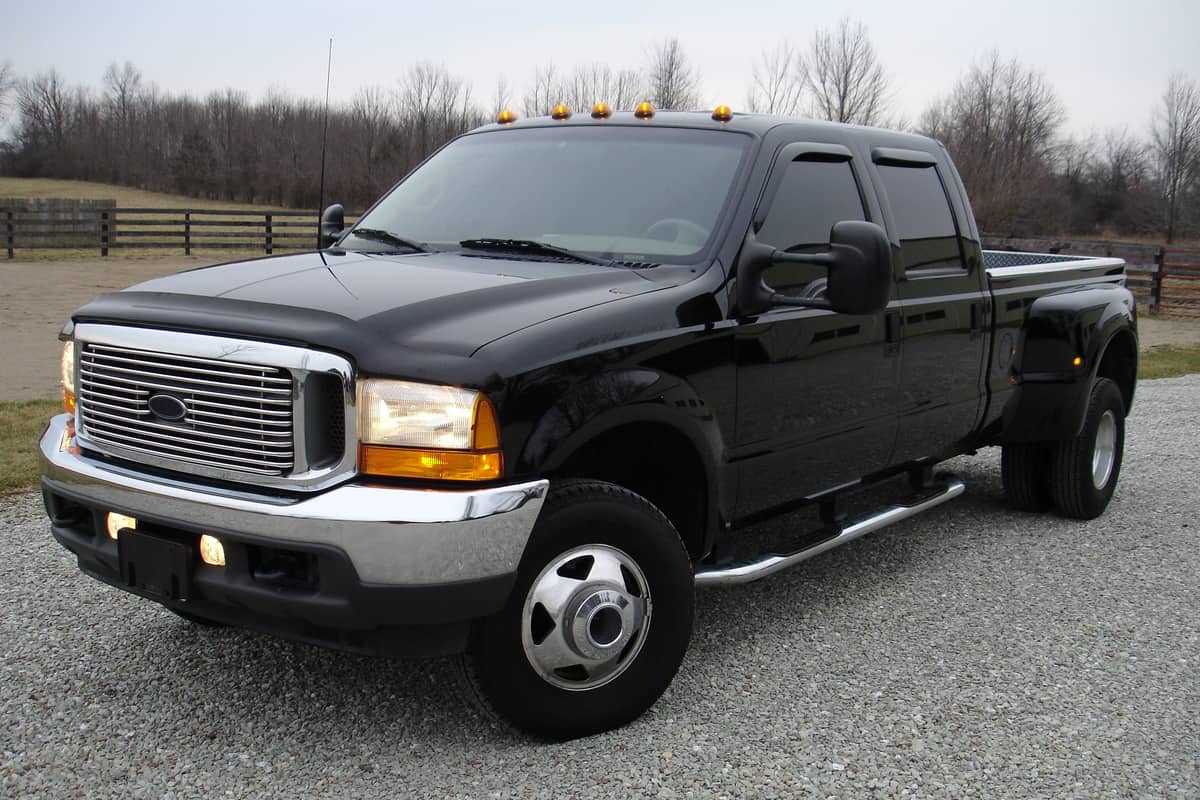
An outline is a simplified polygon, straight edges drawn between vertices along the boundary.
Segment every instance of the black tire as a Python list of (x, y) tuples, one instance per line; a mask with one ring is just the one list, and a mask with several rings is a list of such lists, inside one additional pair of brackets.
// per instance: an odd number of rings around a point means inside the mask
[[(694, 578), (689, 556), (673, 525), (655, 506), (633, 492), (605, 482), (570, 480), (552, 486), (518, 570), (518, 578), (508, 604), (499, 614), (477, 623), (460, 663), (468, 692), (486, 713), (524, 732), (559, 741), (617, 728), (637, 718), (657, 700), (676, 674), (688, 646), (694, 614)], [(598, 636), (609, 666), (580, 657), (582, 664), (550, 671), (540, 650), (546, 644), (574, 659), (579, 653), (574, 649), (598, 644), (592, 637), (601, 618), (598, 602), (627, 595), (632, 599), (630, 618), (641, 624), (618, 624), (621, 633)], [(557, 596), (570, 596), (557, 620), (536, 598), (535, 581), (539, 588), (551, 587)], [(623, 585), (612, 594), (596, 566), (604, 565), (611, 575), (614, 563)], [(636, 609), (649, 608), (643, 619)], [(618, 616), (611, 606), (605, 613)]]
[[(1123, 397), (1116, 383), (1110, 379), (1098, 378), (1092, 386), (1088, 407), (1082, 431), (1076, 438), (1059, 443), (1052, 454), (1051, 467), (1051, 485), (1055, 510), (1063, 516), (1086, 520), (1098, 517), (1107, 507), (1119, 478), (1125, 430), (1125, 409)], [(1112, 452), (1106, 469), (1103, 452)], [(1104, 445), (1111, 438), (1111, 446)], [(1102, 456), (1097, 458), (1098, 447)]]
[(1030, 512), (1042, 512), (1052, 508), (1053, 502), (1051, 487), (1051, 458), (1054, 450), (1051, 445), (1039, 443), (1014, 443), (1004, 445), (1002, 450), (1001, 469), (1003, 487), (1010, 504), (1019, 510)]
[(216, 628), (227, 627), (225, 623), (201, 617), (179, 609), (171, 607), (169, 610), (181, 618), (191, 623), (202, 626)]

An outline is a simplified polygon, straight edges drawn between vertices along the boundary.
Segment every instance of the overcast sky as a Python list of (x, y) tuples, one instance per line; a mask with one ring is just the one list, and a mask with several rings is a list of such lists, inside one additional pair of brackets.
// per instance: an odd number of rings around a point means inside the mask
[(914, 121), (932, 98), (947, 92), (974, 57), (991, 48), (1045, 73), (1068, 110), (1067, 131), (1082, 134), (1123, 126), (1142, 134), (1172, 70), (1200, 79), (1200, 0), (1133, 0), (974, 2), (871, 0), (820, 3), (733, 0), (677, 2), (442, 2), (368, 4), (349, 0), (269, 2), (134, 0), (101, 3), (0, 0), (0, 57), (22, 76), (57, 68), (68, 81), (98, 86), (108, 63), (129, 60), (164, 91), (199, 94), (231, 85), (259, 98), (270, 86), (311, 98), (323, 94), (328, 38), (333, 37), (332, 96), (347, 100), (359, 86), (374, 84), (391, 88), (409, 65), (422, 60), (441, 64), (470, 83), (481, 105), (489, 104), (501, 76), (509, 82), (515, 107), (536, 66), (552, 63), (560, 70), (600, 60), (616, 68), (642, 66), (653, 43), (674, 35), (700, 69), (704, 99), (743, 108), (755, 57), (784, 40), (806, 45), (816, 27), (833, 25), (842, 14), (864, 21), (893, 84), (897, 112)]

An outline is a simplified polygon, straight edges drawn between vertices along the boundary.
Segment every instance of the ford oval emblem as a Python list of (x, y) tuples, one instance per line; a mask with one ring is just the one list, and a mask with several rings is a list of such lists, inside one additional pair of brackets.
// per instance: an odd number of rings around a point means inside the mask
[(166, 394), (157, 394), (151, 396), (148, 401), (149, 407), (154, 416), (167, 421), (178, 421), (183, 419), (188, 411), (183, 401), (176, 397)]

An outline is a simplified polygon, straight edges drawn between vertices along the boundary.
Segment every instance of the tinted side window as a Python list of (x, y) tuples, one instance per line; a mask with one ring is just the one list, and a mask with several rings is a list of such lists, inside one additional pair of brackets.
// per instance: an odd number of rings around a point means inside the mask
[[(773, 199), (762, 228), (757, 232), (757, 239), (781, 250), (806, 251), (823, 250), (829, 247), (831, 227), (841, 220), (865, 220), (863, 204), (850, 164), (846, 161), (794, 161), (788, 164), (781, 184)], [(813, 281), (826, 276), (827, 271), (819, 266), (790, 264), (771, 267), (764, 276), (770, 285), (787, 293), (796, 293)]]
[(905, 166), (879, 165), (878, 168), (900, 238), (902, 256), (906, 270), (942, 267), (959, 268), (963, 266), (955, 222), (941, 181), (934, 166)]

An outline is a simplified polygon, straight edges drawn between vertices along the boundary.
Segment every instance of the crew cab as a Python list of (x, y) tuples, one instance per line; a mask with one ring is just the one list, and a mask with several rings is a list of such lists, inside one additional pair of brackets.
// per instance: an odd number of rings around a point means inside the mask
[[(320, 251), (215, 266), (157, 279), (102, 297), (76, 311), (63, 331), (64, 414), (53, 419), (41, 441), (44, 498), (53, 533), (89, 576), (153, 600), (196, 623), (232, 625), (351, 651), (389, 656), (458, 654), (465, 685), (491, 714), (534, 735), (565, 739), (621, 726), (652, 705), (674, 677), (689, 644), (695, 587), (751, 581), (955, 498), (965, 484), (933, 469), (946, 458), (1000, 445), (1004, 486), (1016, 507), (1088, 520), (1104, 512), (1117, 483), (1137, 367), (1136, 311), (1120, 259), (984, 252), (964, 187), (944, 147), (929, 138), (893, 131), (753, 114), (658, 112), (644, 104), (632, 113), (596, 112), (517, 120), (510, 114), (450, 142), (408, 175), (347, 229), (340, 205), (325, 211)], [(813, 528), (746, 552), (746, 530), (777, 515), (805, 507), (819, 512)], [(846, 498), (899, 483), (899, 496), (851, 514)]]

